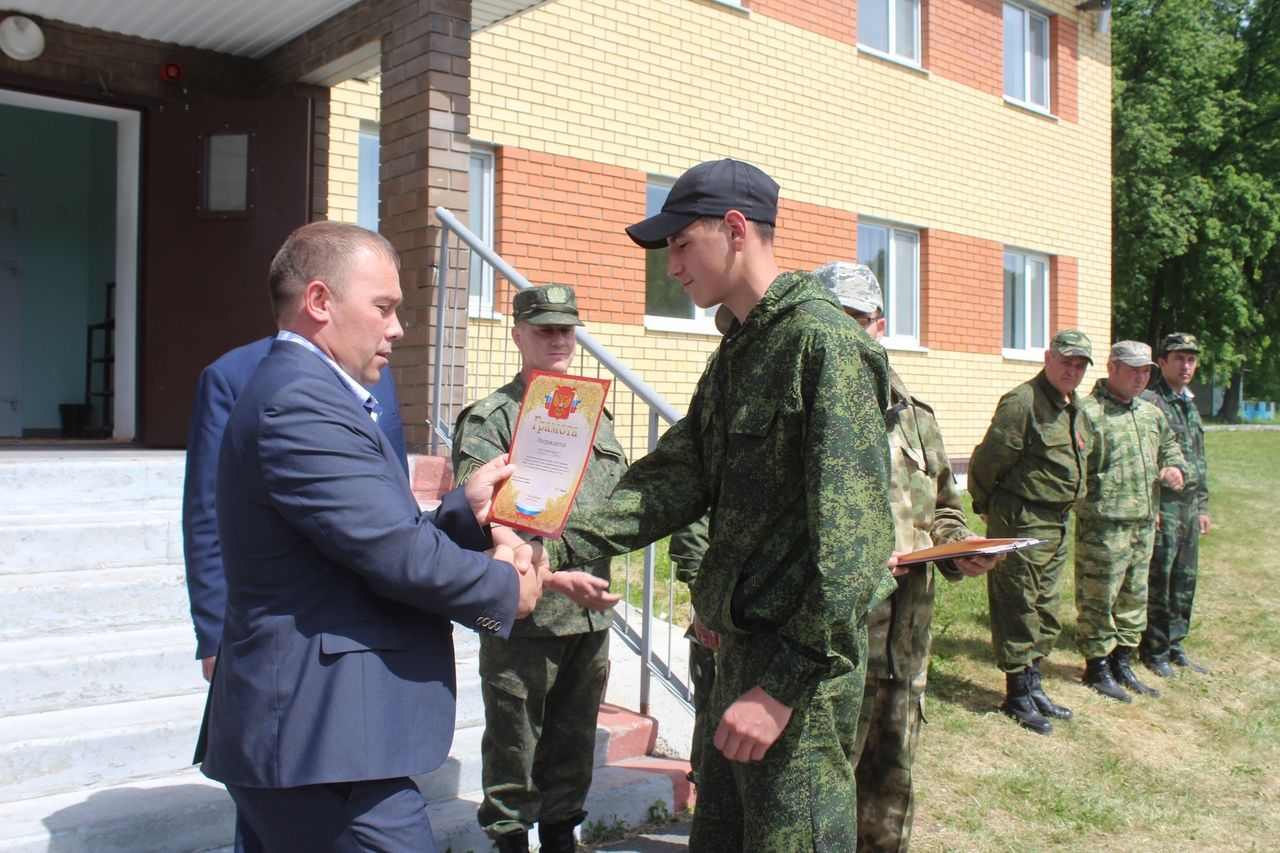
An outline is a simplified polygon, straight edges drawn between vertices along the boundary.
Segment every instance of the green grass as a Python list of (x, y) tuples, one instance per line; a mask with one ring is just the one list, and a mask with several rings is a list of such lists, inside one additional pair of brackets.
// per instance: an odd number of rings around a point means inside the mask
[(1280, 559), (1276, 555), (1273, 514), (1280, 477), (1280, 432), (1210, 432), (1209, 436), (1212, 533), (1201, 540), (1200, 576), (1188, 653), (1213, 669), (1211, 676), (1186, 675), (1171, 684), (1152, 677), (1164, 695), (1124, 705), (1096, 696), (1078, 683), (1083, 663), (1074, 645), (1075, 618), (1070, 580), (1062, 593), (1064, 633), (1045, 668), (1047, 691), (1076, 712), (1075, 721), (1057, 724), (1049, 738), (1027, 733), (995, 712), (1005, 686), (990, 651), (985, 585), (981, 580), (939, 585), (927, 714), (915, 770), (917, 811), (912, 848), (918, 851), (987, 850), (1225, 851), (1277, 849), (1280, 830)]

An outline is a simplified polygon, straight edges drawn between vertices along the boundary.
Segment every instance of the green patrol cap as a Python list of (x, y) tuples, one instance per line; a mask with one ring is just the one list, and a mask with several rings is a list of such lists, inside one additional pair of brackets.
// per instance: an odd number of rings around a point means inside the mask
[(1162, 357), (1175, 350), (1184, 350), (1199, 353), (1200, 349), (1196, 337), (1188, 333), (1172, 333), (1167, 335), (1162, 339), (1159, 352)]
[(1137, 368), (1155, 365), (1151, 357), (1151, 347), (1145, 343), (1131, 340), (1114, 342), (1111, 348), (1109, 360), (1118, 363)]
[(1051, 349), (1064, 356), (1071, 357), (1084, 357), (1093, 365), (1091, 341), (1083, 331), (1076, 329), (1065, 329), (1056, 333), (1053, 337), (1050, 345)]
[(579, 317), (574, 289), (563, 285), (547, 285), (527, 288), (516, 293), (513, 300), (514, 321), (540, 325), (568, 325), (579, 326), (584, 325)]

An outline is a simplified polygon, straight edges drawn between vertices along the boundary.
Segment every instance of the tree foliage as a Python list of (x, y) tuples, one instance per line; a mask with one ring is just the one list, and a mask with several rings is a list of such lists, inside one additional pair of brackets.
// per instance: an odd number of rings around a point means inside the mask
[(1113, 336), (1156, 342), (1169, 331), (1191, 331), (1202, 339), (1202, 360), (1219, 381), (1238, 381), (1242, 369), (1250, 369), (1250, 389), (1280, 392), (1280, 374), (1273, 354), (1280, 337), (1280, 149), (1280, 0), (1116, 0), (1113, 17), (1113, 234)]

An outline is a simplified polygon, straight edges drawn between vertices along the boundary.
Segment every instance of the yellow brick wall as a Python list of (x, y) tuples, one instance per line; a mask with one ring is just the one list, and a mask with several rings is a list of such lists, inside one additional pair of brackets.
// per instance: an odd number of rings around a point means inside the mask
[[(999, 98), (936, 74), (924, 74), (860, 54), (855, 47), (777, 20), (698, 0), (554, 0), (472, 36), (472, 139), (673, 176), (699, 161), (731, 155), (758, 164), (781, 183), (783, 197), (924, 228), (935, 228), (1044, 253), (1078, 258), (1079, 322), (1105, 354), (1110, 327), (1110, 65), (1108, 36), (1098, 36), (1069, 0), (1039, 4), (1080, 21), (1078, 122), (1061, 122), (1007, 105)], [(890, 358), (916, 393), (936, 406), (952, 454), (965, 458), (983, 433), (998, 396), (1039, 369), (1032, 363), (964, 353), (894, 351)], [(661, 351), (661, 336), (638, 329), (618, 330), (619, 353), (647, 377), (647, 354)], [(697, 375), (712, 339), (675, 349), (690, 368), (672, 372), (666, 360), (652, 366), (666, 374)], [(673, 385), (672, 397), (682, 405), (691, 389), (664, 378)], [(1000, 52), (1000, 32), (992, 32), (983, 49)], [(1001, 304), (973, 305), (974, 311), (1002, 312)], [(1099, 366), (1085, 379), (1085, 389), (1102, 370)]]
[(355, 224), (357, 217), (357, 188), (360, 121), (377, 122), (380, 108), (380, 93), (379, 78), (367, 82), (355, 79), (340, 84), (330, 89), (330, 113), (328, 219)]

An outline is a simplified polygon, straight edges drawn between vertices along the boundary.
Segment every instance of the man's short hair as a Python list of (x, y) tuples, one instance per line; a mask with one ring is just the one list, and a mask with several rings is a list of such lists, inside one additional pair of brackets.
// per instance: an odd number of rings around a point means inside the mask
[[(764, 243), (769, 244), (773, 243), (776, 227), (775, 225), (754, 220), (748, 220), (749, 224), (753, 227), (757, 235)], [(724, 216), (701, 216), (693, 221), (705, 224), (712, 227), (718, 226), (723, 220)]]
[(380, 234), (350, 223), (321, 221), (304, 225), (293, 232), (278, 251), (271, 264), (269, 274), (269, 290), (274, 316), (278, 319), (301, 298), (308, 282), (319, 280), (324, 282), (338, 299), (342, 299), (350, 261), (362, 251), (369, 251), (394, 265), (399, 271), (400, 262), (394, 247)]

